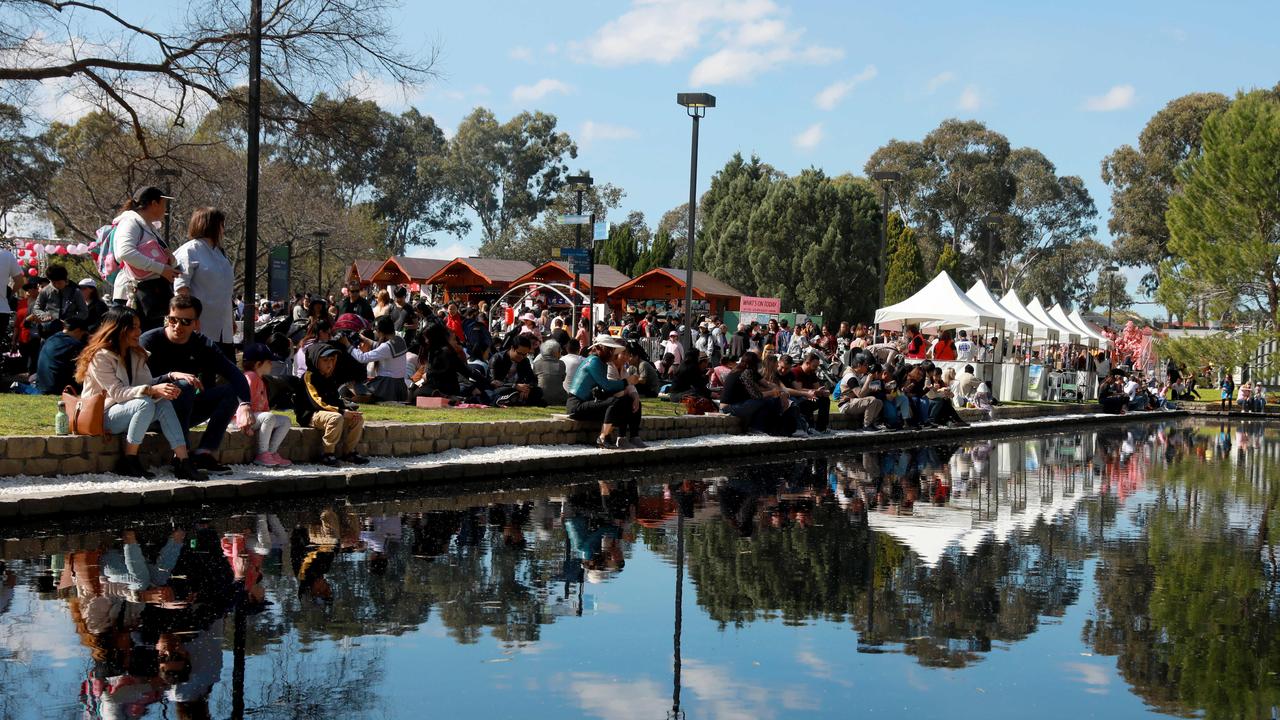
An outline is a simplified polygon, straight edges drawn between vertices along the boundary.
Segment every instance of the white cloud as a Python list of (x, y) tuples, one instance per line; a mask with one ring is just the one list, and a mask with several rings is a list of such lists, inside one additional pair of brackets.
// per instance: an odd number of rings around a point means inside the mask
[(362, 71), (344, 85), (344, 89), (351, 95), (358, 98), (375, 102), (384, 109), (393, 109), (406, 108), (422, 98), (424, 94), (420, 88), (408, 87), (382, 77), (376, 77)]
[(811, 125), (803, 131), (794, 137), (793, 142), (796, 147), (803, 150), (809, 150), (813, 149), (819, 145), (823, 139), (824, 135), (823, 123), (819, 122)]
[(419, 246), (411, 248), (408, 252), (409, 256), (416, 257), (451, 260), (461, 257), (468, 257), (476, 255), (477, 249), (459, 241), (455, 241), (445, 246), (437, 245), (423, 248)]
[(976, 111), (981, 107), (982, 100), (977, 87), (973, 85), (968, 85), (963, 90), (958, 100), (957, 107), (962, 110), (969, 111)]
[(510, 59), (521, 62), (532, 62), (534, 58), (532, 50), (524, 46), (515, 46), (509, 50), (508, 55)]
[(578, 137), (581, 145), (588, 146), (598, 141), (623, 140), (638, 137), (637, 131), (629, 127), (596, 122), (591, 120), (583, 121)]
[(945, 71), (930, 78), (926, 85), (926, 93), (932, 94), (945, 85), (956, 79), (956, 74), (951, 71)]
[(643, 62), (669, 63), (685, 56), (699, 45), (703, 35), (710, 28), (734, 24), (743, 25), (762, 21), (779, 11), (771, 0), (635, 0), (631, 9), (617, 18), (608, 22), (593, 33), (590, 40), (580, 46), (589, 61), (603, 65), (619, 65)]
[(878, 70), (874, 65), (868, 65), (862, 72), (848, 80), (835, 82), (820, 91), (814, 98), (815, 105), (824, 110), (833, 110), (845, 96), (857, 86), (876, 77)]
[(723, 84), (739, 84), (749, 82), (759, 75), (786, 63), (825, 64), (836, 61), (843, 56), (843, 51), (835, 48), (811, 47), (797, 51), (789, 47), (777, 47), (766, 50), (732, 47), (727, 47), (703, 59), (691, 70), (689, 83), (696, 86)]
[(531, 85), (525, 85), (517, 86), (512, 92), (512, 99), (517, 102), (526, 102), (537, 101), (551, 94), (566, 94), (572, 91), (570, 86), (559, 80), (548, 78), (544, 78)]
[(843, 49), (801, 44), (803, 30), (789, 25), (784, 11), (772, 0), (634, 0), (629, 10), (596, 30), (588, 41), (572, 44), (571, 48), (578, 59), (606, 66), (646, 63), (668, 64), (685, 58), (702, 47), (708, 39), (716, 46), (696, 64), (690, 75), (690, 82), (696, 85), (748, 82), (759, 74), (789, 63), (816, 64), (830, 63), (843, 57)]
[(1099, 112), (1106, 112), (1124, 109), (1129, 107), (1133, 104), (1135, 97), (1135, 90), (1133, 86), (1128, 84), (1113, 86), (1103, 95), (1090, 97), (1085, 100), (1084, 109), (1088, 111)]

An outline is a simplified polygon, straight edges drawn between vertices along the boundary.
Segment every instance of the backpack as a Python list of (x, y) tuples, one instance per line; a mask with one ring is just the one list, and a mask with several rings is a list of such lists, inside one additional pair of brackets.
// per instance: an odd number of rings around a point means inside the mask
[(105, 283), (113, 285), (122, 265), (116, 259), (114, 252), (114, 238), (118, 223), (113, 222), (99, 228), (95, 233), (99, 246), (99, 255), (97, 261), (97, 270)]

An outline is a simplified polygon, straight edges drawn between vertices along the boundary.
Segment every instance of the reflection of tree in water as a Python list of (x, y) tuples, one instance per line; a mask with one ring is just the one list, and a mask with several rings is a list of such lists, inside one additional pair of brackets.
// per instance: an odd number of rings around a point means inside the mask
[(271, 654), (270, 671), (249, 682), (251, 695), (258, 698), (258, 703), (251, 703), (246, 715), (256, 718), (305, 718), (309, 720), (332, 718), (374, 717), (389, 716), (377, 689), (381, 686), (384, 668), (384, 650), (379, 642), (367, 642), (358, 647), (340, 642), (341, 647), (317, 652), (308, 647), (295, 636), (284, 637)]
[[(925, 665), (962, 666), (990, 649), (993, 641), (1017, 641), (1030, 635), (1042, 615), (1059, 616), (1079, 597), (1081, 565), (1089, 547), (1071, 528), (1040, 521), (1022, 536), (1000, 543), (985, 541), (973, 555), (951, 554), (933, 569), (923, 567), (893, 538), (870, 530), (861, 519), (826, 501), (813, 507), (813, 522), (772, 527), (764, 523), (743, 532), (749, 517), (740, 508), (753, 505), (756, 497), (725, 503), (722, 496), (723, 516), (695, 527), (688, 535), (689, 564), (699, 603), (718, 623), (739, 625), (761, 619), (781, 618), (788, 625), (813, 620), (850, 621), (864, 644), (899, 643)], [(758, 489), (765, 495), (774, 491), (767, 483)], [(732, 482), (721, 493), (735, 491)]]
[[(1151, 474), (1159, 492), (1142, 517), (1143, 534), (1104, 546), (1097, 570), (1097, 619), (1084, 627), (1084, 639), (1100, 654), (1116, 655), (1119, 672), (1148, 703), (1163, 711), (1183, 713), (1203, 712), (1209, 718), (1273, 717), (1280, 695), (1280, 595), (1277, 591), (1276, 545), (1280, 535), (1280, 461), (1275, 443), (1236, 451), (1233, 466), (1208, 465), (1196, 459), (1179, 460)], [(1203, 457), (1206, 444), (1221, 444), (1217, 437), (1199, 436), (1194, 439), (1193, 454)]]

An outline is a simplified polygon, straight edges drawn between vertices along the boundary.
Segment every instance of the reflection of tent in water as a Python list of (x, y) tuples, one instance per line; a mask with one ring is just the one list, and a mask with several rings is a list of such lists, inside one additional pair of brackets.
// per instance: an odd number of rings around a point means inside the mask
[[(1085, 462), (1053, 462), (1056, 448), (1030, 443), (1006, 443), (1000, 450), (1012, 447), (1014, 457), (1001, 457), (998, 466), (984, 465), (986, 477), (969, 476), (966, 491), (953, 494), (951, 501), (944, 505), (917, 503), (909, 514), (871, 511), (867, 516), (871, 527), (894, 538), (914, 552), (925, 567), (934, 568), (952, 548), (972, 556), (988, 537), (1003, 543), (1014, 533), (1029, 531), (1042, 519), (1049, 524), (1070, 513), (1085, 496), (1077, 487), (1092, 470)], [(1011, 473), (994, 474), (996, 467), (1013, 468)], [(1029, 473), (1022, 467), (1035, 467)]]

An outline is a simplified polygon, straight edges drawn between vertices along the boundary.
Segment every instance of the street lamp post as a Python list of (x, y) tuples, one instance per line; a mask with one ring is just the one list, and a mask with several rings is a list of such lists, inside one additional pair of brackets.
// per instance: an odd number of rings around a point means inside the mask
[(989, 267), (993, 277), (998, 268), (998, 264), (994, 259), (994, 241), (1003, 216), (999, 214), (989, 214), (981, 220), (986, 231), (987, 251), (986, 265)]
[(888, 195), (890, 186), (901, 179), (901, 173), (893, 171), (877, 171), (872, 173), (872, 178), (881, 184), (882, 194), (882, 211), (878, 268), (879, 286), (878, 305), (883, 307), (885, 303), (885, 298), (887, 275), (887, 260), (886, 256), (887, 246)]
[(677, 93), (677, 103), (686, 109), (688, 116), (692, 118), (692, 131), (690, 177), (687, 229), (685, 314), (685, 333), (681, 340), (687, 350), (691, 350), (693, 346), (692, 333), (693, 315), (694, 255), (695, 230), (697, 157), (700, 119), (705, 116), (707, 109), (717, 106), (715, 96), (705, 93)]
[(322, 298), (324, 298), (323, 275), (324, 240), (331, 235), (328, 230), (315, 230), (310, 234), (316, 239), (318, 255), (317, 286), (316, 289)]
[[(568, 176), (567, 180), (570, 186), (574, 188), (576, 193), (576, 214), (580, 216), (583, 211), (583, 196), (587, 189), (593, 185), (593, 178), (586, 172), (580, 175)], [(576, 315), (576, 297), (571, 292), (571, 319), (570, 332), (576, 336), (576, 329), (581, 320)], [(582, 226), (579, 222), (575, 227), (575, 249), (580, 249), (581, 243)], [(573, 287), (575, 291), (579, 289), (580, 279), (575, 260), (574, 264)], [(591, 296), (594, 296), (594, 284), (591, 289)], [(590, 295), (588, 305), (592, 305)]]
[[(172, 184), (171, 178), (180, 178), (183, 172), (178, 169), (161, 168), (156, 171), (157, 177), (164, 178), (163, 183), (163, 189), (165, 196), (173, 197)], [(165, 244), (172, 249), (171, 236), (171, 213), (173, 209), (173, 202), (171, 199), (166, 206), (163, 229)]]
[(249, 36), (247, 131), (246, 155), (247, 161), (244, 232), (244, 316), (245, 338), (250, 337), (252, 329), (255, 325), (256, 299), (256, 270), (258, 231), (261, 88), (262, 5), (261, 0), (251, 0)]
[(1119, 272), (1120, 268), (1116, 265), (1112, 264), (1103, 269), (1108, 273), (1108, 311), (1107, 318), (1109, 327), (1114, 329), (1114, 325), (1112, 317), (1113, 313), (1114, 299), (1115, 274)]

